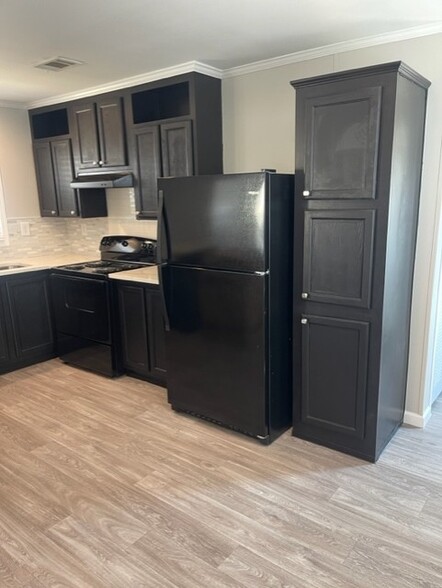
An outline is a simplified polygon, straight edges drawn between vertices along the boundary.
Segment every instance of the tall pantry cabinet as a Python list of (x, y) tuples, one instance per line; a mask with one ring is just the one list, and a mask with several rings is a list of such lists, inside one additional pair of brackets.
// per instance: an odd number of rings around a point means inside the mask
[(429, 82), (401, 62), (396, 62), (291, 82), (296, 91), (295, 267), (303, 269), (294, 274), (294, 435), (370, 460), (376, 460), (403, 420), (408, 358), (410, 315), (427, 90)]

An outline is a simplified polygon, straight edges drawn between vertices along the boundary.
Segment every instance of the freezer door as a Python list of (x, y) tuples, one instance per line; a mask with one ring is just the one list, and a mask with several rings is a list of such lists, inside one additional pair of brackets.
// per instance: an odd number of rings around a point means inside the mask
[(163, 262), (188, 266), (252, 272), (257, 271), (265, 271), (267, 267), (266, 245), (267, 199), (265, 173), (220, 175), (160, 179), (158, 185), (162, 202), (161, 231), (163, 236), (161, 246)]
[(266, 346), (265, 308), (266, 276), (219, 271), (174, 267), (168, 266), (166, 285), (170, 330), (167, 334), (167, 384), (169, 401), (174, 408), (189, 411), (253, 435), (265, 437), (268, 431), (267, 425)]

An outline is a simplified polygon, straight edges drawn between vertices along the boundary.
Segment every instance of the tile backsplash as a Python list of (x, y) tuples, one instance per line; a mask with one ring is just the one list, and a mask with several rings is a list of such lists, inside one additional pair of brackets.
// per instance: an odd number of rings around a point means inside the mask
[[(135, 216), (135, 204), (132, 190), (113, 189), (107, 191), (108, 217), (87, 219), (75, 218), (51, 218), (31, 217), (15, 219), (11, 218), (7, 220), (7, 228), (9, 236), (9, 246), (0, 247), (0, 260), (22, 259), (28, 257), (50, 254), (76, 253), (88, 255), (98, 254), (99, 239), (105, 234), (133, 235), (152, 238), (156, 238), (156, 221), (136, 221)], [(22, 229), (26, 228), (29, 223), (29, 235), (22, 235)]]

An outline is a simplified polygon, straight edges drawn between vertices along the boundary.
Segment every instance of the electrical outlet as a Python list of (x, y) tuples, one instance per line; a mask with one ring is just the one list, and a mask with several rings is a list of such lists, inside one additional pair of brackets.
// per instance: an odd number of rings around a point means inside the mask
[(23, 236), (30, 236), (30, 223), (28, 222), (20, 222), (20, 234)]

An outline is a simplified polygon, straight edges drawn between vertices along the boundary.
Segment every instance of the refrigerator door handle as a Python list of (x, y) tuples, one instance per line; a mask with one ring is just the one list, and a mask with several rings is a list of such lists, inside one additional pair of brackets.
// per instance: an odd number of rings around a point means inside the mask
[(162, 272), (163, 274), (163, 270), (168, 264), (162, 264), (158, 266), (158, 277), (161, 302), (163, 313), (164, 326), (166, 331), (170, 331), (170, 323), (167, 305), (164, 286), (164, 282)]
[(159, 189), (158, 194), (159, 206), (157, 224), (157, 263), (161, 265), (166, 262), (168, 262), (168, 240), (167, 229), (164, 210), (164, 195), (163, 190)]
[(170, 323), (165, 292), (163, 274), (163, 270), (167, 265), (168, 254), (167, 243), (167, 232), (164, 215), (164, 199), (163, 190), (159, 190), (159, 209), (157, 225), (157, 240), (158, 244), (157, 251), (158, 273), (159, 286), (164, 323), (166, 331), (170, 331)]

